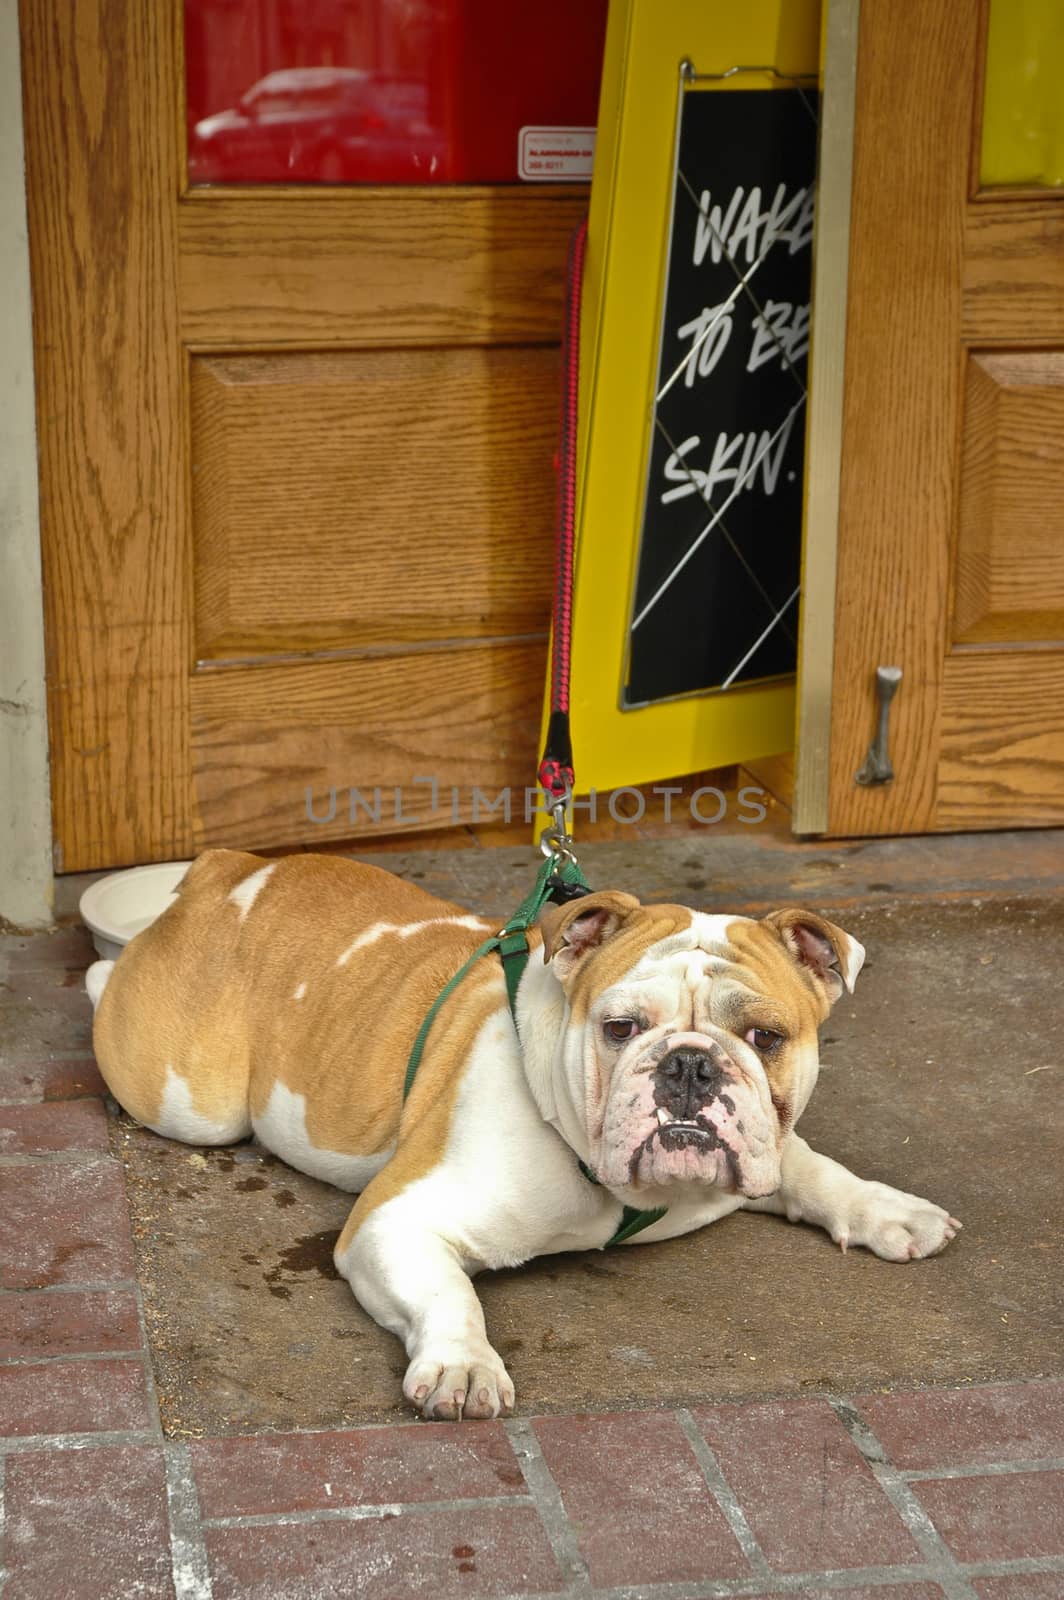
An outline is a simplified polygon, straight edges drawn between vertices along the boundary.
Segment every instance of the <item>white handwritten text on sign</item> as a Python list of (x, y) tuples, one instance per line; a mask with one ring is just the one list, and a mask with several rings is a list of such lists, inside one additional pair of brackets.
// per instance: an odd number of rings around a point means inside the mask
[(683, 98), (669, 255), (624, 704), (638, 705), (723, 684), (770, 677), (794, 670), (794, 627), (774, 626), (799, 580), (805, 386), (810, 334), (810, 265), (815, 193), (816, 94), (791, 90), (690, 91)]

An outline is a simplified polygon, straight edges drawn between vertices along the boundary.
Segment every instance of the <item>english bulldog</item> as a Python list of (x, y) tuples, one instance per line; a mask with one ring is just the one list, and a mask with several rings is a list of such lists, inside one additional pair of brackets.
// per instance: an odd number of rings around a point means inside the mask
[(961, 1224), (928, 1200), (858, 1177), (812, 1148), (794, 1131), (819, 1073), (817, 1029), (844, 988), (851, 991), (865, 955), (858, 941), (818, 914), (788, 908), (758, 919), (653, 904), (611, 888), (547, 909), (530, 935), (531, 952), (511, 1015), (499, 956), (486, 954), (449, 996), (433, 1021), (408, 1099), (402, 1089), (414, 1038), (441, 988), (497, 926), (372, 866), (310, 853), (277, 860), (215, 849), (193, 863), (172, 906), (112, 962), (98, 961), (87, 974), (98, 1064), (113, 1094), (136, 1120), (162, 1135), (199, 1145), (225, 1145), (251, 1136), (296, 1168), (360, 1195), (336, 1244), (335, 1263), (365, 1311), (403, 1341), (409, 1361), (402, 1392), (428, 1419), (491, 1418), (514, 1409), (514, 1385), (489, 1340), (471, 1277), (483, 1268), (513, 1267), (541, 1254), (604, 1247), (627, 1206), (667, 1210), (630, 1243), (647, 1244), (689, 1232), (743, 1207), (818, 1224), (841, 1246), (862, 1245), (885, 1259), (905, 1262), (943, 1249)]

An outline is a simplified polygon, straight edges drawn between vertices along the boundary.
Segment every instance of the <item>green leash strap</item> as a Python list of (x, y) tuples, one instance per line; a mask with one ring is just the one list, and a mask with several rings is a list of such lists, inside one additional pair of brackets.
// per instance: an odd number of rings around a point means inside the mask
[[(662, 1207), (643, 1210), (625, 1205), (617, 1230), (607, 1243), (606, 1248), (623, 1242), (649, 1227), (666, 1215), (668, 1207)], [(580, 1160), (578, 1164), (582, 1174), (586, 1180), (596, 1187), (600, 1186), (598, 1179), (584, 1162)]]
[(483, 956), (497, 949), (502, 959), (511, 1013), (515, 1012), (516, 994), (529, 953), (527, 933), (545, 903), (560, 886), (586, 892), (589, 888), (576, 862), (565, 858), (559, 867), (554, 857), (547, 857), (541, 866), (532, 890), (499, 932), (481, 944), (443, 988), (426, 1015), (416, 1036), (410, 1054), (403, 1087), (403, 1100), (408, 1097), (421, 1060), (425, 1044), (433, 1023), (444, 1002)]
[[(408, 1097), (421, 1061), (427, 1037), (442, 1005), (482, 957), (497, 949), (502, 961), (510, 1009), (516, 1026), (516, 996), (529, 957), (528, 930), (547, 900), (567, 889), (580, 893), (589, 892), (589, 888), (575, 860), (566, 856), (558, 867), (554, 857), (548, 857), (539, 870), (533, 889), (500, 931), (481, 944), (442, 989), (423, 1020), (412, 1046), (403, 1086), (403, 1100)], [(666, 1214), (667, 1207), (644, 1211), (625, 1206), (616, 1232), (606, 1243), (605, 1248), (624, 1242), (659, 1220)], [(584, 1163), (579, 1162), (580, 1170), (587, 1180), (598, 1187), (598, 1181)]]
[(495, 949), (499, 943), (499, 936), (493, 936), (480, 946), (443, 988), (423, 1020), (412, 1046), (403, 1086), (403, 1101), (409, 1096), (421, 1059), (428, 1034), (439, 1010), (448, 997), (481, 957)]
[(617, 1229), (604, 1247), (611, 1247), (627, 1240), (657, 1222), (667, 1213), (667, 1207), (661, 1207), (643, 1211), (626, 1205)]

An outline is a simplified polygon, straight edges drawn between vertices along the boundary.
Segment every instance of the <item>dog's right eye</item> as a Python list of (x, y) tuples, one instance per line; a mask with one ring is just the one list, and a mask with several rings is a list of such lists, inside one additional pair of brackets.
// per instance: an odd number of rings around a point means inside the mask
[(623, 1043), (634, 1037), (641, 1031), (639, 1023), (633, 1018), (605, 1019), (602, 1025), (604, 1035), (611, 1043)]

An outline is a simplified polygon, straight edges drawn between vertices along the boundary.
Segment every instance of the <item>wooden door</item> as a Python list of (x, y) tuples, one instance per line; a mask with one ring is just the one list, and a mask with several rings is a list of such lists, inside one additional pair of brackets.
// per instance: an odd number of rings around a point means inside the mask
[[(979, 189), (979, 159), (988, 0), (860, 1), (838, 513), (837, 575), (829, 735), (819, 745), (813, 728), (819, 714), (828, 727), (826, 696), (816, 707), (815, 671), (804, 676), (805, 731), (799, 733), (796, 828), (842, 836), (1064, 824), (1064, 196), (1058, 189)], [(878, 666), (897, 666), (904, 674), (889, 715), (893, 782), (867, 787), (854, 782), (876, 728), (874, 678)], [(804, 666), (824, 644), (823, 618), (806, 613)], [(857, 11), (843, 0), (835, 14)]]
[(558, 343), (567, 239), (587, 204), (586, 188), (190, 188), (186, 169), (180, 0), (21, 0), (34, 308), (56, 870), (67, 871), (183, 857), (210, 843), (262, 847), (440, 826), (469, 816), (470, 776), (487, 791), (528, 782), (535, 765), (549, 608)]

